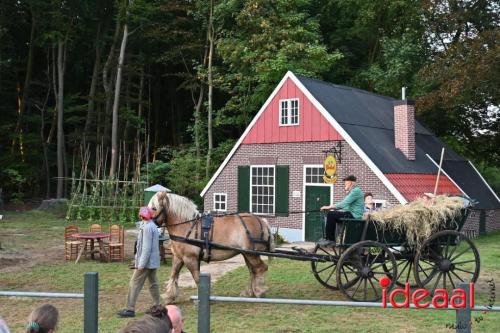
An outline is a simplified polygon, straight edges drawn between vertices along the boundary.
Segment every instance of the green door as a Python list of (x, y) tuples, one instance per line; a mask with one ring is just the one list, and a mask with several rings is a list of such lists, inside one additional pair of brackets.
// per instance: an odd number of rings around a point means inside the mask
[(305, 241), (316, 241), (323, 237), (323, 227), (324, 221), (321, 212), (314, 212), (319, 210), (322, 206), (330, 204), (330, 187), (320, 186), (306, 186), (305, 203)]

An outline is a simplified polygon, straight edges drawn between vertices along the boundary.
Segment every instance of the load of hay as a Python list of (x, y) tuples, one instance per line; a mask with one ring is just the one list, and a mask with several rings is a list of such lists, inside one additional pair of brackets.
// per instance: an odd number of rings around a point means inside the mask
[(458, 197), (449, 197), (444, 195), (440, 195), (435, 197), (431, 203), (418, 199), (405, 205), (400, 205), (384, 210), (375, 212), (369, 215), (370, 219), (379, 223), (385, 228), (404, 234), (405, 234), (409, 245), (419, 247), (428, 238), (434, 233), (442, 229), (447, 222), (460, 217), (461, 211), (460, 209), (464, 207), (464, 202), (462, 198)]

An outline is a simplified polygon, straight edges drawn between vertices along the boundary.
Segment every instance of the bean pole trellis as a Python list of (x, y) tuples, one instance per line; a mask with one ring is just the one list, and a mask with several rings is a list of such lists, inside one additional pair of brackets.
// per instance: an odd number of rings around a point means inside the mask
[(66, 219), (70, 221), (82, 221), (115, 223), (119, 222), (123, 223), (136, 221), (138, 208), (142, 205), (144, 192), (147, 182), (141, 180), (141, 162), (144, 149), (143, 145), (138, 145), (133, 155), (128, 153), (124, 141), (120, 148), (116, 177), (111, 178), (106, 174), (109, 149), (99, 145), (95, 147), (95, 164), (93, 168), (88, 167), (91, 155), (90, 147), (80, 148), (81, 165), (78, 178), (76, 174), (74, 161), (71, 182), (71, 192)]

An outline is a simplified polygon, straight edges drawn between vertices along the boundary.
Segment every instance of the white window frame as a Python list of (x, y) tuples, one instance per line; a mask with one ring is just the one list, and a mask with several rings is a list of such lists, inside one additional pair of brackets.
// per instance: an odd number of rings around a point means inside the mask
[[(290, 99), (280, 99), (279, 102), (279, 126), (298, 126), (300, 123), (300, 103), (299, 98), (294, 98)], [(297, 122), (295, 123), (291, 123), (292, 119), (291, 109), (292, 101), (296, 101), (297, 103)], [(287, 107), (286, 110), (286, 115), (283, 117), (282, 112), (282, 106), (283, 102), (285, 102)], [(286, 123), (283, 123), (283, 119), (284, 117), (286, 119)]]
[(317, 164), (319, 165), (304, 165), (303, 174), (303, 180), (304, 184), (309, 185), (328, 185), (330, 184), (326, 184), (321, 178), (321, 181), (317, 183), (313, 182), (307, 182), (307, 169), (311, 169), (313, 168), (317, 169), (318, 168), (322, 168), (324, 171), (324, 165), (321, 165)]
[[(213, 210), (217, 212), (227, 212), (227, 193), (213, 193)], [(216, 203), (219, 203), (219, 205), (223, 203), (225, 208), (226, 209), (217, 209), (216, 207)], [(217, 201), (216, 198), (217, 194), (219, 196), (224, 196), (224, 200), (223, 201), (221, 200)]]
[[(276, 173), (276, 165), (251, 165), (250, 168), (250, 175), (249, 180), (250, 184), (249, 189), (249, 209), (251, 213), (257, 215), (261, 215), (274, 216), (276, 212), (276, 178), (277, 180)], [(253, 208), (252, 181), (253, 169), (257, 169), (255, 168), (272, 168), (273, 170), (273, 186), (272, 184), (273, 192), (273, 212), (271, 213), (261, 213), (255, 212), (254, 213)]]
[(382, 208), (383, 209), (387, 207), (387, 200), (377, 199), (373, 199), (373, 201), (375, 208), (377, 208), (377, 204), (381, 204), (382, 205), (378, 208)]

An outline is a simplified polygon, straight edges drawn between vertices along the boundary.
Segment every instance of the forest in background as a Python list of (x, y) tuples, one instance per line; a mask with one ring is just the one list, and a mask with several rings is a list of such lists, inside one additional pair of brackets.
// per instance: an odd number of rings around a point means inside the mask
[(199, 200), (198, 194), (286, 71), (399, 98), (402, 86), (407, 87), (407, 96), (416, 100), (417, 115), (424, 124), (457, 151), (474, 162), (496, 191), (500, 193), (500, 31), (499, 27), (500, 1), (489, 0), (153, 0), (7, 0), (0, 2), (0, 184), (4, 199), (20, 202), (29, 198), (68, 197), (72, 178), (80, 175), (102, 179), (133, 179), (164, 184), (177, 193)]

